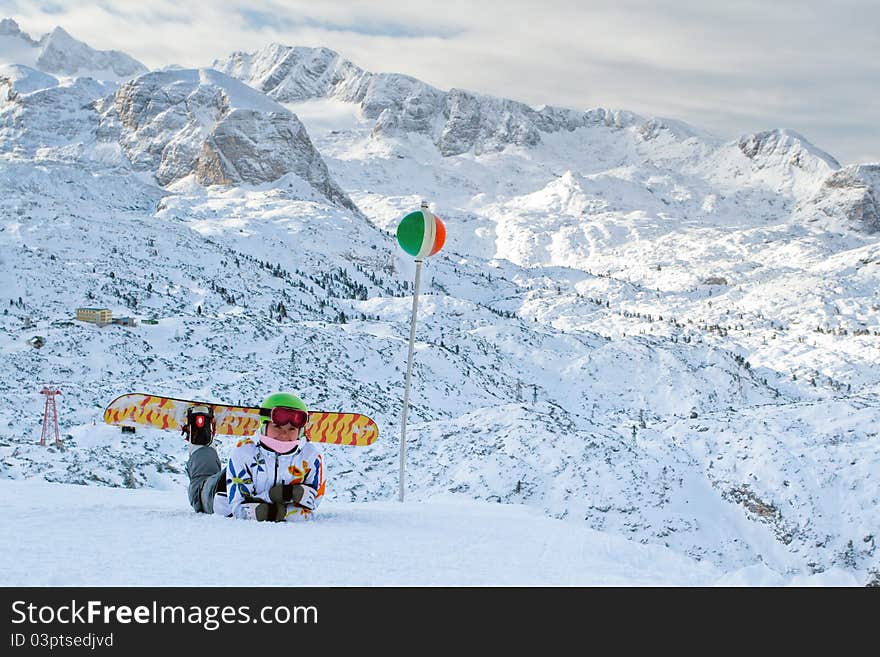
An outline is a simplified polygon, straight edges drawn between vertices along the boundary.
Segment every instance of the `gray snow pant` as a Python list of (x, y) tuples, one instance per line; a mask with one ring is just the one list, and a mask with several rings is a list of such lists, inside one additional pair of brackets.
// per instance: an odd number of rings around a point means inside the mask
[(188, 495), (191, 506), (197, 512), (213, 514), (213, 500), (221, 481), (225, 484), (225, 468), (222, 467), (216, 451), (211, 445), (197, 446), (191, 453), (186, 465), (186, 471), (189, 477)]

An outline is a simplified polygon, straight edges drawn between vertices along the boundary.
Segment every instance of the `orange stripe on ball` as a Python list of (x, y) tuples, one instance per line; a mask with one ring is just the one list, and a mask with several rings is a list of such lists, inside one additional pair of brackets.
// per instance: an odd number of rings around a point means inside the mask
[(433, 255), (439, 252), (445, 243), (446, 235), (446, 231), (444, 223), (439, 219), (441, 218), (435, 216), (436, 233), (435, 234), (434, 245), (429, 255)]

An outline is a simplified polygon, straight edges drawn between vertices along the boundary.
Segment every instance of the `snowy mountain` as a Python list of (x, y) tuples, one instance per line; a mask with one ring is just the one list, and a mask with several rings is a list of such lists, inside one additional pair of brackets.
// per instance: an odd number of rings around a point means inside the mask
[(119, 144), (134, 168), (155, 171), (158, 184), (166, 185), (192, 174), (197, 183), (207, 185), (273, 182), (292, 172), (310, 184), (318, 194), (354, 212), (358, 209), (330, 178), (327, 168), (298, 119), (283, 107), (239, 82), (211, 69), (193, 70), (174, 69), (146, 74), (122, 85), (112, 98), (98, 104), (100, 116), (97, 134), (99, 142)]
[[(811, 221), (832, 219), (851, 228), (875, 232), (880, 217), (875, 206), (853, 206), (848, 202), (830, 203), (818, 207), (808, 201), (840, 166), (836, 160), (795, 132), (783, 129), (764, 131), (727, 143), (680, 121), (657, 118), (648, 119), (626, 111), (598, 108), (582, 112), (545, 106), (537, 109), (512, 100), (496, 98), (458, 89), (444, 92), (406, 75), (367, 72), (327, 48), (290, 47), (274, 44), (254, 53), (237, 52), (212, 65), (295, 109), (305, 101), (322, 101), (325, 112), (330, 100), (351, 106), (363, 124), (370, 126), (369, 137), (424, 136), (432, 141), (442, 156), (496, 154), (505, 157), (516, 146), (529, 151), (541, 146), (561, 157), (529, 157), (516, 170), (530, 168), (539, 163), (592, 172), (606, 172), (633, 162), (655, 177), (667, 176), (667, 169), (673, 169), (675, 182), (683, 174), (693, 179), (686, 187), (700, 195), (687, 210), (688, 214), (702, 214), (708, 203), (714, 215), (714, 199), (727, 194), (743, 193), (754, 185), (761, 189), (761, 203), (768, 194), (781, 194), (785, 209), (801, 200), (800, 215)], [(535, 187), (531, 176), (523, 179), (515, 172), (504, 180), (509, 187)], [(682, 198), (657, 198), (667, 206)], [(560, 147), (577, 145), (581, 147), (560, 153)], [(602, 139), (583, 139), (590, 134)], [(539, 174), (546, 180), (548, 170)]]
[(125, 53), (113, 50), (109, 51), (101, 51), (93, 49), (86, 44), (75, 39), (60, 26), (36, 40), (24, 33), (13, 19), (5, 18), (0, 21), (0, 60), (34, 68), (56, 76), (87, 77), (109, 81), (118, 81), (128, 79), (144, 73), (148, 70), (145, 66)]
[(485, 96), (458, 89), (444, 92), (406, 75), (366, 72), (329, 49), (293, 47), (273, 44), (255, 53), (236, 52), (225, 60), (213, 62), (214, 67), (246, 82), (280, 102), (291, 103), (320, 98), (334, 99), (357, 104), (362, 115), (373, 122), (373, 135), (415, 133), (429, 136), (444, 156), (452, 156), (472, 151), (476, 153), (501, 151), (508, 145), (533, 146), (541, 142), (541, 132), (550, 133), (599, 123), (621, 127), (634, 123), (639, 118), (629, 113), (600, 110), (586, 113), (548, 107), (536, 110), (522, 103)]
[[(172, 434), (140, 429), (134, 436), (101, 424), (101, 410), (115, 396), (131, 390), (252, 404), (274, 389), (293, 388), (314, 408), (365, 412), (380, 424), (380, 441), (368, 448), (327, 447), (329, 524), (356, 520), (370, 506), (389, 524), (412, 521), (381, 505), (396, 496), (398, 448), (414, 265), (397, 246), (393, 230), (425, 198), (448, 225), (448, 246), (424, 265), (408, 441), (408, 502), (430, 509), (438, 500), (479, 501), (477, 526), (517, 505), (547, 516), (544, 531), (632, 545), (631, 559), (687, 564), (680, 578), (632, 577), (631, 581), (784, 583), (829, 573), (830, 581), (863, 584), (880, 579), (880, 554), (875, 547), (880, 420), (877, 165), (845, 167), (789, 129), (770, 130), (728, 142), (671, 119), (648, 119), (623, 111), (542, 109), (462, 91), (443, 92), (404, 75), (367, 73), (328, 50), (272, 46), (253, 54), (236, 53), (209, 69), (151, 71), (119, 84), (51, 75), (24, 61), (6, 60), (0, 74), (0, 355), (0, 477), (42, 498), (70, 494), (63, 483), (178, 491), (137, 497), (175, 517), (156, 520), (156, 534), (176, 533), (188, 516), (184, 487), (185, 444)], [(38, 446), (45, 383), (57, 386), (63, 446)], [(73, 320), (74, 308), (86, 305), (159, 321), (156, 325), (98, 327)], [(489, 570), (485, 580), (453, 575), (431, 583), (542, 583)], [(570, 583), (615, 581), (572, 571)], [(393, 581), (418, 583), (419, 573)]]

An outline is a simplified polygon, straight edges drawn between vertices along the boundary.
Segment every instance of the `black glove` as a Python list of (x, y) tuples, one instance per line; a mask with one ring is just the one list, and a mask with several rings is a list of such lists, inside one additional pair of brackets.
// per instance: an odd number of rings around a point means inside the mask
[(262, 521), (279, 522), (285, 519), (286, 510), (283, 505), (260, 502), (250, 502), (242, 505), (244, 512), (244, 517), (262, 522)]
[(292, 490), (294, 485), (288, 484), (279, 484), (270, 488), (269, 495), (270, 500), (275, 503), (288, 503), (292, 502), (293, 492)]
[(314, 509), (316, 505), (315, 501), (316, 491), (311, 487), (300, 484), (284, 484), (273, 486), (269, 491), (269, 496), (271, 501), (277, 503), (292, 503), (307, 509)]

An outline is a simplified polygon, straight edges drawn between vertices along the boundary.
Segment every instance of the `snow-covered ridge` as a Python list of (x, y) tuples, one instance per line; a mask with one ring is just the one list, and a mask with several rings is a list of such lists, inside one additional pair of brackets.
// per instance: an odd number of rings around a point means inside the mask
[[(499, 151), (510, 145), (533, 146), (541, 142), (541, 133), (568, 132), (584, 126), (603, 125), (613, 128), (634, 128), (642, 140), (649, 141), (664, 132), (681, 142), (693, 138), (709, 142), (721, 142), (717, 138), (681, 121), (659, 118), (645, 118), (626, 111), (601, 108), (581, 111), (544, 105), (537, 109), (520, 102), (453, 88), (445, 92), (409, 76), (395, 73), (369, 73), (327, 48), (290, 47), (275, 43), (254, 53), (235, 52), (224, 60), (215, 61), (213, 66), (261, 90), (281, 102), (294, 103), (320, 98), (332, 98), (359, 104), (365, 118), (375, 121), (373, 129), (376, 133), (416, 132), (430, 136), (444, 156)], [(743, 153), (752, 158), (759, 154), (766, 159), (773, 153), (788, 157), (789, 163), (809, 169), (811, 158), (822, 160), (832, 169), (840, 168), (835, 160), (792, 131), (775, 130), (742, 137), (738, 142)]]
[[(618, 166), (632, 160), (635, 154), (674, 175), (684, 171), (725, 187), (755, 187), (777, 195), (794, 218), (862, 231), (875, 231), (875, 215), (869, 203), (825, 202), (820, 207), (809, 202), (822, 188), (824, 180), (841, 167), (837, 160), (794, 131), (780, 128), (745, 135), (728, 142), (680, 121), (664, 118), (646, 118), (626, 111), (599, 108), (583, 111), (545, 106), (536, 109), (520, 102), (457, 89), (443, 91), (407, 75), (367, 72), (328, 48), (305, 48), (273, 44), (253, 53), (236, 52), (213, 65), (291, 107), (323, 99), (355, 104), (373, 139), (395, 138), (417, 135), (428, 138), (445, 158), (461, 155), (486, 156), (513, 148), (535, 149), (540, 145), (554, 142), (553, 135), (590, 131), (600, 138), (584, 145), (583, 160), (596, 159), (593, 149), (611, 141), (617, 143), (614, 156)], [(709, 191), (709, 196), (720, 197), (723, 189)], [(573, 168), (574, 163), (562, 163), (563, 168)], [(604, 129), (605, 137), (595, 129)]]
[(0, 52), (4, 61), (14, 62), (31, 67), (36, 67), (36, 61), (39, 56), (39, 42), (34, 40), (27, 34), (22, 31), (16, 21), (9, 18), (0, 19)]
[[(540, 142), (540, 133), (574, 129), (586, 125), (600, 124), (621, 128), (646, 121), (628, 112), (598, 109), (587, 112), (544, 106), (538, 111), (524, 103), (456, 89), (445, 92), (409, 76), (395, 73), (368, 73), (328, 48), (304, 48), (273, 44), (255, 53), (236, 52), (224, 60), (214, 62), (213, 66), (258, 88), (281, 102), (292, 103), (319, 98), (333, 98), (358, 104), (366, 118), (374, 121), (373, 131), (377, 134), (397, 134), (411, 132), (428, 135), (446, 157), (471, 151), (478, 153), (499, 151), (510, 145), (532, 146)], [(654, 121), (646, 131), (666, 128), (661, 122)]]
[(32, 67), (57, 76), (92, 77), (101, 80), (119, 81), (132, 78), (149, 70), (144, 65), (128, 55), (116, 50), (102, 51), (93, 49), (86, 44), (74, 38), (61, 27), (57, 27), (37, 40), (24, 33), (13, 19), (5, 18), (0, 23), (0, 60)]

